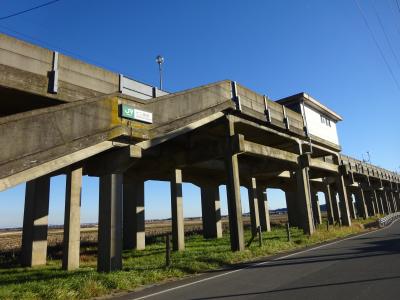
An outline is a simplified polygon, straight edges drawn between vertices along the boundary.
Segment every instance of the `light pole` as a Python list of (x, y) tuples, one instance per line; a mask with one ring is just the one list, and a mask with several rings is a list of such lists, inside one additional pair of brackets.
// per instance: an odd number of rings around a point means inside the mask
[(367, 163), (371, 163), (370, 156), (370, 155), (369, 151), (366, 151), (366, 153), (368, 157), (368, 159), (364, 159), (363, 153), (362, 155), (362, 159), (364, 163), (369, 162)]
[(162, 74), (162, 65), (164, 62), (164, 58), (160, 55), (159, 54), (156, 58), (156, 62), (159, 66), (159, 87), (161, 91), (162, 89), (162, 85), (163, 81)]

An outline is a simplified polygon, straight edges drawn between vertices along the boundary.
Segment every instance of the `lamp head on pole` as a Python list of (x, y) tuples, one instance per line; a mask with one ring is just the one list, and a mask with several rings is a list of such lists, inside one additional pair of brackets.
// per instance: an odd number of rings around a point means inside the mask
[(159, 54), (156, 58), (156, 62), (159, 66), (159, 87), (161, 91), (163, 88), (163, 82), (162, 65), (164, 62), (164, 58), (160, 55)]
[(160, 55), (159, 54), (156, 58), (156, 62), (160, 65), (164, 63), (164, 58)]

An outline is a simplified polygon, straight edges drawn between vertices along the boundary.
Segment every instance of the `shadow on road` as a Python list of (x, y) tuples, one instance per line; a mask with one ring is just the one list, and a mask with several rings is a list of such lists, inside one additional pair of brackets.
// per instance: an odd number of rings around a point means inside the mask
[(359, 280), (340, 282), (324, 284), (311, 285), (305, 286), (294, 287), (279, 289), (275, 289), (267, 291), (255, 292), (250, 293), (234, 294), (218, 296), (198, 298), (190, 298), (193, 300), (219, 299), (237, 297), (243, 297), (247, 296), (267, 294), (283, 292), (301, 290), (306, 289), (310, 289), (323, 287), (338, 286), (349, 285), (354, 284), (365, 283), (369, 283), (378, 281), (391, 280), (396, 280), (400, 278), (400, 276), (393, 276), (389, 277), (385, 277)]

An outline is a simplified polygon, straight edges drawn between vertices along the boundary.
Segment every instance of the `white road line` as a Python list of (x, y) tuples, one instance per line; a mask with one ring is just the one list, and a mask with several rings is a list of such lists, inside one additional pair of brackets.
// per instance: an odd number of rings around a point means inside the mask
[(257, 263), (252, 264), (242, 268), (231, 271), (226, 272), (221, 274), (206, 278), (196, 281), (178, 286), (171, 288), (158, 292), (140, 297), (136, 298), (129, 298), (129, 300), (139, 300), (149, 298), (158, 295), (170, 292), (171, 291), (183, 288), (197, 284), (214, 279), (232, 274), (252, 267), (269, 264), (275, 261), (277, 261), (308, 252), (336, 244), (340, 243), (344, 241), (374, 233), (390, 228), (394, 223), (399, 220), (396, 220), (388, 226), (380, 229), (365, 233), (343, 239), (322, 245), (311, 248), (301, 251), (284, 256), (271, 260), (263, 262)]

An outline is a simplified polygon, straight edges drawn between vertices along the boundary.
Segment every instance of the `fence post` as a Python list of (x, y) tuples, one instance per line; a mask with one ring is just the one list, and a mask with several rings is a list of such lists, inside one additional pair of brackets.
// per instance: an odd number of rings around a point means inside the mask
[(166, 241), (166, 267), (169, 267), (171, 264), (171, 250), (170, 239), (170, 235), (168, 234), (167, 233), (165, 237)]
[(291, 240), (290, 227), (289, 223), (286, 223), (287, 238), (288, 242), (292, 241)]

